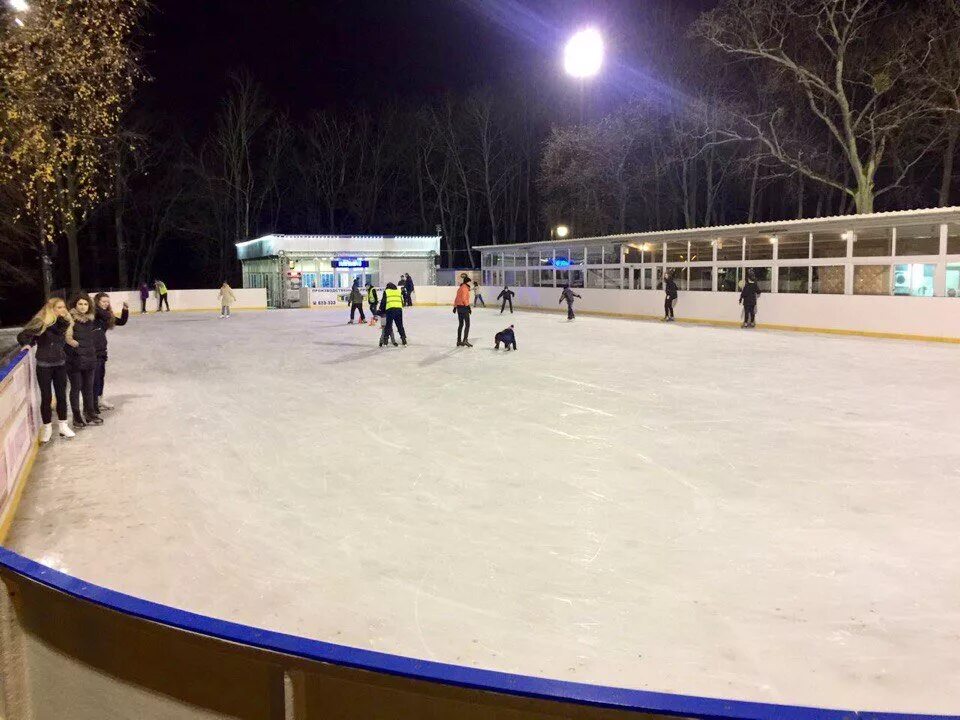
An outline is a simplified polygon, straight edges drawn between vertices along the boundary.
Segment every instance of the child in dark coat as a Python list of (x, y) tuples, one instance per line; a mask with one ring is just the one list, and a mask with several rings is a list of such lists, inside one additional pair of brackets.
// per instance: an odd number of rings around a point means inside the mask
[(498, 350), (501, 342), (505, 344), (505, 350), (509, 351), (510, 349), (517, 350), (517, 346), (513, 324), (507, 328), (499, 332), (495, 336), (495, 349)]

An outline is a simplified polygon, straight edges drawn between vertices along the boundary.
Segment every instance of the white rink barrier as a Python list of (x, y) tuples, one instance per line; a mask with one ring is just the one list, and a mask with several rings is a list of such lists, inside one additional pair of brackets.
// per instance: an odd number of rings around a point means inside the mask
[(19, 498), (36, 455), (40, 421), (39, 406), (39, 395), (31, 351), (19, 350), (0, 371), (0, 543), (4, 540), (11, 524)]
[[(169, 289), (168, 300), (171, 311), (219, 311), (220, 307), (218, 296), (219, 288), (211, 289)], [(266, 288), (232, 288), (237, 300), (232, 306), (232, 310), (263, 310), (267, 308)], [(130, 291), (109, 291), (112, 307), (119, 312), (123, 302), (128, 302), (131, 314), (139, 314), (141, 307), (139, 289)], [(147, 311), (157, 311), (158, 301), (152, 289), (147, 302)], [(91, 291), (89, 296), (93, 297), (98, 291)]]

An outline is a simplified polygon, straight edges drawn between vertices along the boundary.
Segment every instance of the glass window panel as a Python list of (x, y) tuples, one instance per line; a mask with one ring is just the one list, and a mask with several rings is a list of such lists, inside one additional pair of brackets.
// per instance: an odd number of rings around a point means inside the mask
[(897, 228), (896, 255), (901, 256), (924, 255), (939, 255), (939, 241), (940, 225), (920, 225)]
[(717, 259), (723, 261), (742, 261), (743, 255), (742, 238), (738, 237), (719, 238), (716, 242), (717, 246)]
[(893, 294), (903, 296), (924, 296), (929, 297), (933, 295), (933, 289), (935, 265), (931, 264), (917, 263), (913, 264), (898, 264), (893, 267)]
[(562, 286), (568, 283), (570, 279), (569, 274), (569, 270), (557, 270), (555, 279), (557, 286)]
[(620, 254), (621, 246), (618, 242), (617, 244), (609, 244), (603, 246), (604, 258), (604, 264), (612, 265), (610, 264), (618, 265), (621, 261)]
[(951, 264), (947, 266), (946, 273), (946, 292), (948, 297), (960, 297), (960, 264)]
[(845, 268), (841, 265), (834, 266), (818, 266), (813, 268), (812, 276), (813, 276), (811, 291), (815, 294), (844, 294), (844, 274)]
[(322, 288), (336, 288), (336, 273), (322, 273), (320, 276), (320, 284)]
[(890, 256), (892, 252), (892, 231), (888, 228), (864, 230), (857, 233), (853, 245), (853, 257), (877, 257)]
[(762, 236), (758, 237), (748, 237), (746, 240), (746, 260), (759, 260), (772, 259), (774, 244), (771, 242), (772, 236)]
[(636, 263), (638, 264), (642, 262), (642, 245), (634, 244), (626, 244), (624, 251), (624, 262), (629, 263)]
[(713, 246), (710, 241), (699, 240), (690, 242), (690, 262), (712, 262), (713, 258)]
[(512, 270), (506, 270), (504, 273), (504, 284), (512, 286), (516, 285), (516, 272)]
[(890, 265), (856, 265), (854, 271), (853, 294), (862, 295), (890, 295)]
[(743, 268), (728, 267), (718, 269), (718, 273), (717, 290), (723, 292), (733, 292), (738, 290), (743, 277)]
[(584, 271), (581, 269), (570, 270), (570, 283), (571, 287), (576, 288), (584, 288)]
[(847, 241), (842, 237), (840, 233), (813, 233), (813, 258), (833, 258), (846, 257), (847, 251)]
[(603, 246), (599, 245), (597, 246), (590, 246), (586, 248), (586, 260), (587, 264), (594, 264), (598, 265), (603, 263)]
[(603, 270), (588, 268), (585, 272), (585, 286), (588, 288), (603, 288)]
[(490, 253), (490, 266), (500, 266), (502, 257), (500, 253)]
[(960, 225), (953, 223), (948, 223), (947, 253), (953, 255), (960, 254)]
[(481, 258), (481, 263), (482, 267), (488, 267), (491, 263), (491, 253), (487, 252), (483, 252)]
[(687, 240), (681, 241), (669, 241), (667, 244), (667, 262), (686, 262), (688, 257)]
[(810, 257), (809, 242), (809, 237), (808, 233), (797, 233), (778, 236), (777, 246), (779, 259), (806, 259)]
[(528, 271), (518, 270), (516, 273), (515, 281), (516, 285), (521, 287), (528, 286)]
[(805, 266), (801, 267), (779, 267), (778, 288), (778, 293), (807, 293), (809, 288), (809, 268)]
[(689, 277), (688, 290), (693, 291), (712, 291), (712, 267), (691, 267), (689, 270)]
[(621, 276), (619, 268), (617, 269), (608, 269), (604, 270), (604, 287), (607, 289), (621, 289)]
[(642, 245), (644, 263), (659, 263), (663, 262), (663, 245), (659, 242), (649, 242)]
[(746, 269), (745, 277), (753, 277), (756, 281), (761, 291), (767, 293), (772, 292), (772, 268), (768, 267), (754, 267)]

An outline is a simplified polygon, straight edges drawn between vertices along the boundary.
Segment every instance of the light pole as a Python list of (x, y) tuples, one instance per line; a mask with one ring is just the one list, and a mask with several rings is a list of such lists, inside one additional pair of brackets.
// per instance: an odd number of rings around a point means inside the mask
[(605, 51), (603, 37), (596, 28), (586, 28), (575, 33), (568, 41), (564, 50), (564, 67), (567, 74), (578, 80), (580, 97), (580, 124), (584, 124), (585, 116), (585, 82), (599, 73), (603, 65)]

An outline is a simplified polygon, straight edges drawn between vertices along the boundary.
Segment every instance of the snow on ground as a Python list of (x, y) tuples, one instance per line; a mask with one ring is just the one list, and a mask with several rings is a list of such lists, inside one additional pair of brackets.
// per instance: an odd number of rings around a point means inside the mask
[(467, 665), (617, 686), (742, 699), (876, 710), (960, 712), (960, 532), (960, 444), (959, 346), (700, 327), (530, 313), (515, 314), (519, 353), (493, 352), (492, 335), (508, 323), (491, 309), (474, 313), (474, 349), (454, 348), (456, 321), (448, 308), (416, 308), (406, 313), (411, 347), (379, 350), (373, 328), (346, 325), (339, 311), (238, 313), (230, 320), (192, 313), (141, 316), (111, 333), (108, 394), (117, 404), (104, 425), (42, 450), (10, 540), (13, 549), (89, 581), (196, 612), (349, 645)]

